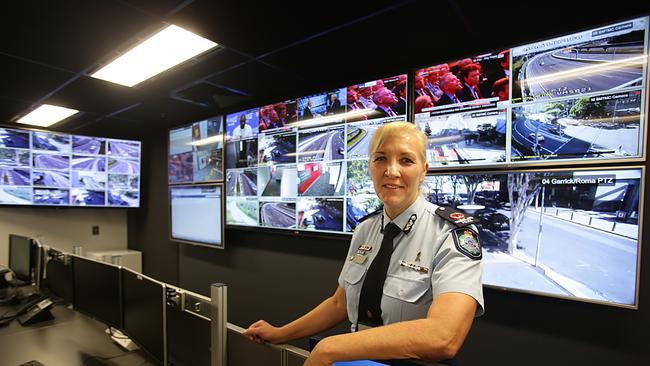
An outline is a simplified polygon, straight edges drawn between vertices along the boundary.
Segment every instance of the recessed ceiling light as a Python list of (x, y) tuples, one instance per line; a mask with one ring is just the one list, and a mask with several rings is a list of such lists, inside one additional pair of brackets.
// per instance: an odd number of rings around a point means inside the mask
[(193, 57), (217, 46), (218, 44), (177, 26), (170, 25), (91, 75), (93, 77), (128, 86), (133, 86)]
[(17, 122), (23, 124), (36, 125), (34, 126), (46, 127), (50, 126), (75, 114), (80, 111), (58, 106), (43, 104), (28, 114), (19, 119)]

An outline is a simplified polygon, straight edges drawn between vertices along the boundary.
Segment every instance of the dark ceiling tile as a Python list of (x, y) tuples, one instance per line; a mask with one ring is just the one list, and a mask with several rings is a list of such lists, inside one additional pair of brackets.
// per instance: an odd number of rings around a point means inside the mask
[(109, 0), (68, 0), (64, 1), (43, 1), (36, 5), (32, 1), (11, 2), (10, 14), (12, 18), (21, 20), (7, 23), (2, 22), (1, 29), (3, 34), (12, 34), (16, 37), (6, 37), (0, 46), (2, 52), (77, 72), (85, 69), (107, 57), (120, 46), (144, 30), (157, 24), (163, 26), (158, 18), (153, 18), (123, 3)]
[(388, 7), (392, 7), (409, 1), (398, 2), (385, 0), (369, 2), (339, 1), (331, 0), (318, 4), (312, 4), (284, 2), (236, 1), (225, 2), (205, 1), (196, 1), (171, 18), (175, 24), (191, 28), (228, 48), (233, 48), (254, 57), (301, 41), (327, 30), (362, 18)]
[(121, 2), (129, 5), (141, 12), (151, 15), (153, 17), (157, 17), (162, 18), (166, 16), (180, 6), (188, 1), (182, 0), (121, 0)]
[(3, 55), (0, 55), (0, 62), (3, 66), (2, 71), (2, 81), (0, 84), (0, 98), (29, 104), (34, 103), (53, 91), (75, 75), (73, 74), (29, 62), (24, 61)]
[(18, 126), (12, 120), (16, 119), (28, 109), (31, 105), (31, 103), (24, 102), (11, 99), (7, 99), (3, 97), (0, 97), (0, 125)]
[(293, 88), (293, 84), (298, 84), (300, 81), (297, 75), (285, 72), (275, 68), (256, 62), (250, 62), (241, 66), (220, 74), (219, 74), (207, 80), (218, 85), (227, 86), (231, 88), (256, 97), (265, 96), (270, 93), (275, 92), (279, 94)]
[(151, 99), (133, 108), (124, 111), (115, 115), (114, 118), (134, 122), (133, 128), (167, 128), (164, 126), (181, 124), (191, 122), (195, 120), (218, 114), (214, 108), (207, 108), (184, 102), (167, 98), (162, 98), (158, 99)]
[(248, 59), (234, 52), (221, 48), (219, 48), (197, 58), (188, 61), (150, 79), (135, 87), (142, 90), (149, 95), (164, 96), (168, 96), (173, 93), (175, 89), (184, 89), (190, 84), (208, 78), (214, 74), (224, 72), (244, 62)]
[(203, 83), (194, 84), (187, 88), (180, 90), (176, 93), (175, 97), (181, 100), (189, 101), (220, 109), (248, 100), (250, 96), (241, 94), (233, 89), (224, 88), (211, 83)]
[(82, 77), (67, 85), (58, 92), (45, 101), (49, 103), (59, 105), (64, 105), (93, 114), (109, 114), (128, 105), (142, 101), (139, 91), (135, 89), (89, 77)]

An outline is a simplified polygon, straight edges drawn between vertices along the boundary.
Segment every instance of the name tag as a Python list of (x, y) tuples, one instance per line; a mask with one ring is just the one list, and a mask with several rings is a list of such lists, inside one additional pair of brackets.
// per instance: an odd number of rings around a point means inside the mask
[(429, 269), (425, 267), (421, 266), (411, 263), (407, 262), (403, 260), (400, 260), (399, 264), (404, 267), (412, 269), (422, 273), (428, 273), (429, 271)]

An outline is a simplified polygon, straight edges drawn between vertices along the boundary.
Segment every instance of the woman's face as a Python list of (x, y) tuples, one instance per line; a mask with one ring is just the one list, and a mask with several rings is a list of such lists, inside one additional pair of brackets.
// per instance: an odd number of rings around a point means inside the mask
[(393, 219), (411, 205), (418, 197), (420, 184), (424, 179), (428, 166), (426, 162), (422, 160), (418, 152), (421, 143), (413, 136), (401, 132), (392, 135), (386, 136), (384, 140), (371, 155), (369, 168), (375, 191), (382, 202), (390, 218)]

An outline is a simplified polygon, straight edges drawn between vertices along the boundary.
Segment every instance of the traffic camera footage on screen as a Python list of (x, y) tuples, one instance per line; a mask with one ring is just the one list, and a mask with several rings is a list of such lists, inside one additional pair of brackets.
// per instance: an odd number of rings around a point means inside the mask
[(140, 142), (134, 141), (72, 135), (59, 133), (7, 128), (0, 128), (0, 204), (11, 205), (139, 207), (140, 187)]

